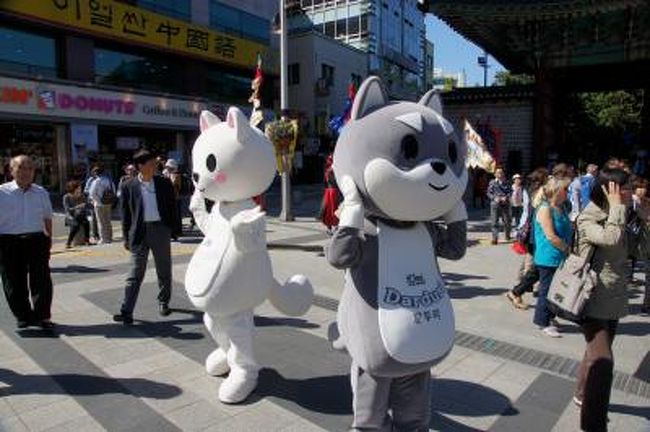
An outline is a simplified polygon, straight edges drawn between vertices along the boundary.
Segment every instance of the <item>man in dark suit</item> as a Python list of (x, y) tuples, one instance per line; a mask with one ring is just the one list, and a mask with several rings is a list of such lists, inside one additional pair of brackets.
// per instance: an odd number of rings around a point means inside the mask
[(133, 323), (133, 311), (145, 273), (150, 249), (153, 254), (159, 283), (159, 311), (162, 316), (170, 315), (169, 303), (171, 295), (172, 276), (171, 261), (171, 238), (176, 218), (176, 208), (173, 186), (169, 180), (156, 174), (156, 158), (149, 151), (141, 150), (134, 155), (134, 160), (139, 172), (137, 176), (123, 184), (120, 192), (122, 213), (122, 227), (125, 249), (131, 252), (131, 269), (127, 277), (124, 297), (120, 313), (114, 316), (114, 320), (128, 325)]

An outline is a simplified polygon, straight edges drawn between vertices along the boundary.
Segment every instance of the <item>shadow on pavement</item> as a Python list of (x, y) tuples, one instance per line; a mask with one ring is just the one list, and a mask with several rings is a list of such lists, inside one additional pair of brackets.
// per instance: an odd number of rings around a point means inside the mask
[(496, 415), (509, 416), (518, 414), (517, 410), (513, 408), (508, 397), (497, 391), (488, 387), (478, 384), (470, 382), (451, 379), (438, 378), (431, 380), (432, 398), (432, 412), (467, 417), (480, 417)]
[[(644, 337), (650, 334), (650, 322), (640, 322), (619, 322), (617, 326), (616, 335), (622, 335)], [(570, 323), (561, 326), (561, 331), (564, 333), (581, 333), (580, 327), (572, 323)]]
[[(8, 386), (0, 390), (0, 395), (64, 394), (74, 396), (100, 395), (107, 394), (122, 394), (155, 399), (170, 399), (181, 394), (182, 390), (175, 386), (139, 378), (128, 378), (118, 379), (78, 374), (30, 375), (23, 375), (7, 369), (0, 368), (0, 381)], [(59, 386), (52, 386), (51, 380), (55, 381)]]
[(188, 324), (194, 324), (202, 322), (201, 316), (185, 319), (161, 321), (152, 322), (148, 321), (136, 320), (136, 324), (131, 326), (125, 326), (119, 323), (110, 323), (90, 325), (84, 326), (60, 324), (56, 326), (56, 334), (70, 337), (89, 336), (103, 336), (108, 339), (149, 338), (153, 337), (162, 338), (169, 338), (181, 340), (199, 340), (205, 338), (204, 334), (196, 332), (189, 332), (185, 330), (180, 326)]
[(445, 280), (449, 281), (453, 281), (458, 282), (456, 281), (473, 280), (485, 280), (490, 279), (486, 276), (470, 274), (464, 274), (458, 273), (444, 272), (442, 275)]
[(69, 265), (65, 267), (51, 267), (51, 273), (60, 273), (64, 274), (77, 273), (85, 274), (102, 273), (109, 272), (109, 269), (92, 267), (83, 266), (75, 265)]
[(455, 299), (468, 299), (476, 297), (492, 296), (496, 296), (501, 295), (508, 291), (507, 289), (503, 288), (486, 288), (474, 286), (466, 286), (459, 284), (448, 284), (448, 291), (450, 298)]
[(319, 325), (300, 318), (278, 317), (274, 317), (254, 316), (254, 322), (256, 327), (279, 326), (284, 326), (297, 328), (310, 329), (319, 328)]
[(310, 411), (334, 415), (352, 415), (352, 401), (349, 375), (341, 375), (324, 376), (304, 379), (287, 379), (274, 369), (263, 368), (260, 372), (258, 386), (254, 393), (254, 397), (244, 403), (246, 405), (254, 403), (266, 397), (278, 398), (292, 402)]
[(645, 407), (631, 406), (616, 404), (610, 404), (609, 411), (632, 416), (641, 417), (650, 420), (650, 407)]

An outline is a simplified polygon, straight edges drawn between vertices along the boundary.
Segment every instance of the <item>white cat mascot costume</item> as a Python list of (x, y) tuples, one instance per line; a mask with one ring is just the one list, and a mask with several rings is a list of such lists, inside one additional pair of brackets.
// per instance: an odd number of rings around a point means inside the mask
[[(200, 115), (200, 134), (192, 151), (193, 177), (196, 190), (189, 205), (198, 226), (205, 236), (189, 263), (185, 280), (186, 291), (193, 305), (204, 312), (204, 323), (219, 346), (208, 357), (205, 364), (208, 373), (215, 376), (229, 374), (220, 386), (219, 399), (226, 404), (242, 402), (256, 388), (259, 368), (253, 354), (253, 340), (254, 332), (253, 309), (268, 298), (276, 308), (285, 314), (295, 316), (304, 314), (312, 303), (313, 287), (303, 275), (292, 276), (284, 285), (278, 284), (273, 275), (265, 237), (265, 215), (250, 198), (265, 192), (275, 176), (276, 163), (272, 145), (260, 131), (250, 126), (246, 117), (238, 108), (229, 108), (226, 121), (222, 122), (207, 110)], [(205, 207), (205, 198), (216, 202), (209, 214)]]

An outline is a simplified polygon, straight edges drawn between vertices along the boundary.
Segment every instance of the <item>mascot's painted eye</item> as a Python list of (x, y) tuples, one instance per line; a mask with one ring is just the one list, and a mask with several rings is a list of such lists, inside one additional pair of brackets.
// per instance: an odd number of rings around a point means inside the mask
[(211, 172), (214, 172), (216, 168), (217, 162), (216, 157), (212, 154), (211, 154), (207, 157), (206, 161), (206, 165), (207, 169)]
[(449, 140), (448, 145), (448, 155), (452, 164), (454, 164), (457, 162), (458, 156), (457, 148), (456, 144), (454, 140)]
[(410, 134), (402, 138), (401, 148), (403, 156), (408, 160), (414, 159), (418, 156), (419, 150), (419, 145), (417, 139), (414, 135)]

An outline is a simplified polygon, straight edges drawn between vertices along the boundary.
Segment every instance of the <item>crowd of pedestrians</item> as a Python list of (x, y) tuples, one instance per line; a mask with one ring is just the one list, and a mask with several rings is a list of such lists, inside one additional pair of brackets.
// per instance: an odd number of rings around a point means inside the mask
[(520, 174), (514, 175), (512, 185), (507, 180), (503, 169), (498, 169), (488, 188), (488, 196), (491, 202), (492, 243), (497, 244), (500, 219), (504, 226), (506, 241), (509, 237), (511, 223), (515, 224), (517, 249), (524, 255), (518, 283), (505, 295), (508, 300), (518, 310), (526, 310), (528, 306), (523, 297), (526, 292), (531, 292), (537, 283), (535, 309), (532, 322), (546, 335), (555, 338), (562, 337), (554, 311), (549, 305), (547, 296), (556, 272), (571, 252), (585, 258), (597, 276), (594, 289), (578, 319), (573, 322), (580, 327), (586, 342), (585, 352), (579, 368), (574, 403), (581, 408), (581, 429), (591, 431), (607, 431), (607, 415), (614, 368), (613, 342), (619, 320), (628, 313), (628, 290), (638, 266), (645, 272), (644, 300), (641, 313), (650, 313), (650, 276), (648, 227), (650, 223), (650, 201), (647, 196), (648, 181), (636, 175), (622, 160), (610, 159), (600, 171), (596, 164), (588, 165), (583, 175), (579, 175), (571, 165), (557, 164), (549, 171), (545, 168), (538, 168), (527, 176), (527, 185), (522, 186)]
[[(485, 191), (490, 204), (491, 244), (498, 244), (501, 229), (506, 241), (515, 240), (523, 257), (518, 282), (505, 296), (516, 309), (525, 310), (529, 307), (523, 298), (526, 293), (537, 291), (532, 321), (546, 337), (562, 337), (560, 325), (546, 298), (554, 277), (570, 252), (587, 258), (598, 277), (594, 289), (579, 319), (574, 321), (582, 331), (586, 344), (578, 372), (574, 401), (581, 409), (581, 428), (590, 431), (606, 430), (608, 407), (614, 368), (613, 344), (618, 323), (628, 312), (628, 291), (637, 267), (645, 271), (645, 291), (642, 313), (650, 313), (650, 261), (648, 255), (650, 244), (650, 200), (647, 195), (648, 180), (636, 175), (622, 160), (610, 159), (600, 171), (597, 165), (589, 164), (581, 176), (571, 165), (557, 164), (550, 169), (538, 167), (525, 177), (517, 172), (509, 179), (504, 168), (498, 168)], [(133, 322), (133, 314), (150, 252), (154, 257), (159, 288), (158, 292), (159, 314), (169, 316), (172, 285), (171, 240), (182, 234), (183, 197), (188, 188), (177, 161), (158, 159), (145, 150), (137, 152), (116, 185), (101, 165), (94, 166), (85, 184), (77, 180), (69, 181), (62, 203), (69, 232), (65, 247), (70, 248), (80, 234), (82, 245), (89, 245), (97, 237), (96, 243), (109, 245), (113, 240), (111, 217), (119, 202), (124, 248), (131, 253), (131, 266), (127, 275), (121, 308), (113, 320), (129, 325)], [(49, 262), (52, 239), (52, 210), (48, 192), (34, 183), (34, 165), (29, 157), (22, 155), (11, 159), (10, 168), (13, 180), (0, 185), (0, 272), (5, 296), (19, 328), (31, 326), (51, 329), (55, 326), (50, 319), (52, 289)], [(325, 172), (326, 192), (323, 201), (321, 219), (330, 231), (338, 222), (336, 209), (340, 200), (330, 163)]]

